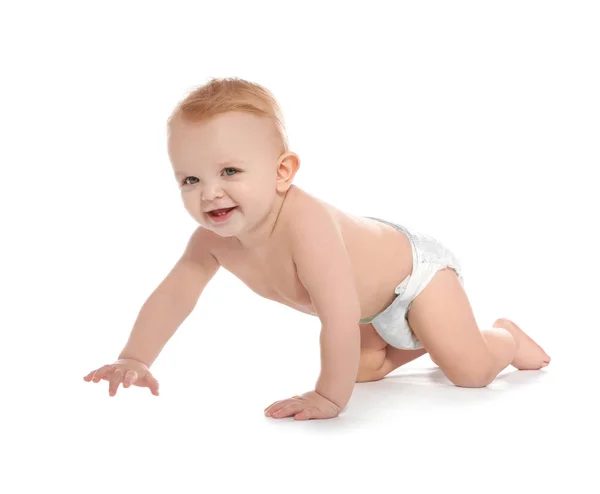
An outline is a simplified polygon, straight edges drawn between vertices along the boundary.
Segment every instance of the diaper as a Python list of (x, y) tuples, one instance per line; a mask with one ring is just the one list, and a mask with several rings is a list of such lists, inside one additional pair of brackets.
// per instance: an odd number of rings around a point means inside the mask
[(461, 265), (455, 255), (439, 241), (432, 237), (379, 218), (367, 216), (369, 218), (389, 225), (404, 233), (409, 240), (412, 248), (412, 255), (413, 267), (412, 274), (406, 277), (395, 289), (396, 296), (389, 306), (377, 315), (361, 320), (361, 325), (370, 321), (382, 339), (392, 346), (401, 349), (419, 349), (423, 347), (409, 325), (407, 315), (413, 301), (424, 289), (429, 283), (437, 272), (447, 267), (454, 269), (458, 276), (461, 284), (464, 285)]

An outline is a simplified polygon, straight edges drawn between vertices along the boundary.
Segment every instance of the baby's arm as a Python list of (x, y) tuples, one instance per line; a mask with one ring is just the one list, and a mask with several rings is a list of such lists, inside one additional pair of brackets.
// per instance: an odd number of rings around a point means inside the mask
[(194, 309), (202, 292), (210, 280), (218, 270), (220, 266), (216, 259), (211, 253), (212, 232), (200, 227), (193, 233), (183, 254), (171, 271), (145, 302), (141, 309), (125, 346), (119, 355), (118, 359), (132, 359), (142, 362), (149, 368), (156, 359), (165, 345), (182, 323)]
[(291, 230), (294, 260), (299, 278), (308, 291), (322, 324), (320, 337), (321, 351), (321, 372), (314, 390), (343, 409), (349, 400), (357, 377), (360, 358), (360, 332), (359, 323), (361, 312), (352, 266), (340, 230), (330, 214), (320, 203), (308, 203), (302, 207), (302, 211), (295, 218)]

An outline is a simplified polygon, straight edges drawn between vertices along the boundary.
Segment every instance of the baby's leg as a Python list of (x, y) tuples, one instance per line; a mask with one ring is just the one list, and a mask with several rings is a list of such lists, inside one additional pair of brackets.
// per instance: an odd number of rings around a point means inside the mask
[(388, 374), (402, 365), (406, 364), (427, 353), (426, 349), (408, 350), (398, 349), (388, 345), (383, 349), (367, 352), (361, 350), (361, 356), (359, 370), (356, 382), (368, 382), (381, 380)]
[(549, 358), (540, 347), (517, 328), (510, 327), (504, 320), (497, 321), (494, 328), (481, 331), (477, 325), (467, 296), (454, 270), (444, 269), (437, 273), (429, 284), (413, 301), (407, 317), (412, 330), (435, 362), (454, 385), (466, 387), (483, 387), (492, 382), (500, 371), (512, 363), (519, 368), (540, 368), (549, 362)]
[(361, 336), (361, 352), (359, 370), (356, 382), (365, 382), (376, 381), (384, 378), (388, 374), (397, 368), (427, 353), (426, 349), (410, 350), (404, 350), (393, 347), (386, 343), (377, 332), (372, 324), (360, 324)]
[(394, 370), (403, 365), (410, 362), (427, 353), (425, 348), (413, 350), (398, 349), (389, 345), (386, 349), (386, 357), (382, 366), (379, 371), (382, 378), (384, 377)]
[(537, 370), (548, 365), (551, 359), (538, 344), (525, 333), (513, 322), (505, 318), (499, 318), (493, 325), (494, 328), (503, 328), (510, 332), (517, 342), (518, 348), (511, 365), (520, 370)]

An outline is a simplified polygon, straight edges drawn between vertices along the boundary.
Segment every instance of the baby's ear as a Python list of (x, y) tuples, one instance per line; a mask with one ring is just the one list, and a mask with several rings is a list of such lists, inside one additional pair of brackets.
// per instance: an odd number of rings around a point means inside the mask
[(300, 160), (297, 154), (292, 152), (283, 153), (278, 159), (277, 176), (277, 189), (284, 192), (290, 187), (297, 172), (300, 166)]

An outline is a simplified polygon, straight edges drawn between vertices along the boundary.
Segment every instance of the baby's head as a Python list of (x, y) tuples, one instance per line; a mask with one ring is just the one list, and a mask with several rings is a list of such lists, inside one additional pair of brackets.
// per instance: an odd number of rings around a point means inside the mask
[[(278, 207), (290, 186), (300, 163), (296, 154), (289, 151), (282, 114), (277, 102), (271, 93), (260, 85), (236, 78), (214, 79), (189, 93), (176, 107), (167, 122), (169, 156), (181, 193), (185, 208), (198, 223), (224, 237), (233, 236), (252, 229), (267, 218)], [(215, 222), (207, 215), (208, 210), (237, 206), (229, 220), (222, 223)]]

